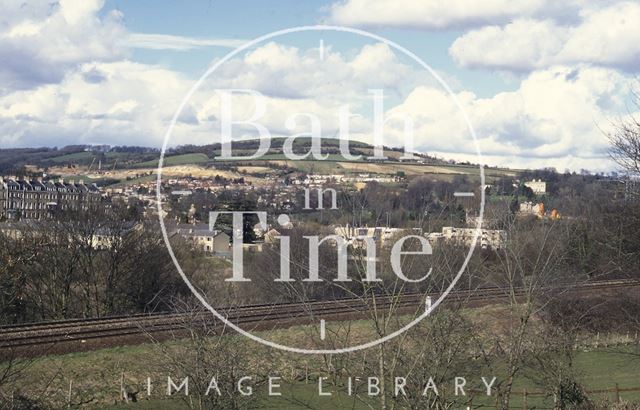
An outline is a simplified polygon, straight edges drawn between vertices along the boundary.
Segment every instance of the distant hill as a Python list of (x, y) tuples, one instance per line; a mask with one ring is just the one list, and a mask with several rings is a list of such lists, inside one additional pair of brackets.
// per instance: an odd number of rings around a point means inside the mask
[(48, 147), (30, 148), (0, 149), (0, 174), (20, 174), (24, 172), (24, 168), (29, 165), (45, 169), (54, 166), (69, 166), (84, 165), (88, 166), (94, 163), (97, 169), (98, 164), (112, 166), (119, 161), (121, 167), (158, 158), (159, 150), (153, 148), (139, 147), (113, 147), (108, 152), (100, 151), (91, 151), (91, 147), (74, 145), (61, 148), (52, 148)]
[[(26, 166), (33, 166), (44, 169), (56, 166), (65, 166), (69, 167), (84, 166), (94, 169), (119, 168), (117, 169), (156, 166), (160, 155), (160, 150), (155, 148), (132, 146), (118, 146), (114, 147), (83, 145), (74, 145), (61, 148), (53, 147), (0, 149), (0, 174), (21, 174)], [(165, 153), (165, 164), (192, 164), (205, 163), (220, 155), (221, 143), (205, 145), (184, 145), (171, 148)], [(259, 140), (233, 141), (233, 154), (240, 156), (253, 154), (259, 148)], [(332, 160), (343, 160), (339, 147), (340, 140), (333, 138), (322, 139), (322, 154), (329, 154)], [(269, 152), (264, 156), (263, 160), (278, 160), (285, 159), (283, 151), (284, 138), (272, 138)], [(372, 156), (374, 147), (366, 143), (350, 141), (350, 151), (352, 155)], [(293, 146), (294, 153), (301, 154), (309, 151), (311, 144), (311, 138), (297, 138)], [(399, 158), (403, 152), (400, 148), (384, 147), (385, 155), (393, 160)], [(424, 154), (416, 154), (422, 162), (433, 164), (445, 164), (445, 162)]]

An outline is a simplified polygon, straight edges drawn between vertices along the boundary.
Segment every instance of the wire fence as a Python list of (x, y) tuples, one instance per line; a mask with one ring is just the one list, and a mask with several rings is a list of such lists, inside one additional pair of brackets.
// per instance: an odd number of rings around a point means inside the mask
[[(522, 409), (529, 410), (540, 409), (548, 409), (552, 410), (561, 408), (556, 394), (552, 392), (541, 390), (531, 390), (526, 389), (522, 390), (512, 390), (510, 397), (509, 409)], [(622, 403), (621, 393), (640, 392), (640, 387), (632, 387), (622, 388), (616, 383), (613, 387), (602, 389), (589, 389), (583, 391), (588, 395), (606, 395), (606, 399), (614, 403)], [(473, 409), (479, 409), (500, 408), (498, 403), (493, 404), (477, 403), (482, 400), (472, 398), (471, 397), (466, 404), (468, 410)], [(529, 399), (536, 397), (545, 399), (551, 403), (553, 407), (548, 407), (544, 405), (530, 403)], [(482, 394), (483, 392), (479, 390), (471, 390), (472, 393)]]

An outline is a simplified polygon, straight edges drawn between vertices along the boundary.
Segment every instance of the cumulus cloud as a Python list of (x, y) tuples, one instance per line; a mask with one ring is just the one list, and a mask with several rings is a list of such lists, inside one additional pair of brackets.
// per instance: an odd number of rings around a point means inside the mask
[[(132, 47), (184, 50), (196, 47), (232, 46), (224, 40), (207, 40), (161, 35), (137, 35), (127, 31), (119, 12), (111, 12), (98, 17), (102, 1), (70, 2), (62, 1), (51, 6), (10, 4), (0, 26), (0, 85), (0, 145), (4, 147), (96, 143), (158, 146), (178, 105), (195, 80), (163, 67), (129, 61), (128, 51)], [(440, 21), (433, 20), (434, 27), (505, 18), (517, 8), (530, 7), (523, 12), (534, 17), (472, 32), (454, 44), (463, 65), (475, 65), (471, 38), (482, 38), (476, 48), (483, 50), (485, 64), (508, 69), (529, 70), (516, 90), (481, 98), (450, 83), (477, 131), (481, 151), (491, 163), (506, 165), (609, 169), (603, 153), (606, 143), (598, 127), (606, 127), (610, 118), (625, 110), (628, 76), (608, 67), (576, 63), (584, 59), (605, 66), (625, 63), (625, 50), (633, 50), (638, 44), (626, 41), (607, 53), (601, 51), (609, 44), (632, 34), (635, 5), (626, 3), (584, 13), (576, 24), (562, 24), (558, 18), (537, 19), (542, 0), (505, 3), (495, 0), (483, 5), (484, 11), (472, 18), (473, 4), (455, 0)], [(266, 95), (267, 113), (261, 120), (275, 135), (290, 135), (310, 130), (308, 121), (301, 117), (291, 129), (285, 127), (287, 118), (297, 112), (314, 112), (321, 120), (323, 137), (335, 137), (338, 130), (338, 109), (342, 104), (351, 103), (353, 113), (363, 115), (351, 121), (352, 138), (372, 142), (372, 107), (370, 89), (384, 89), (386, 115), (394, 118), (385, 124), (385, 144), (398, 146), (404, 143), (402, 114), (411, 116), (415, 130), (415, 147), (444, 157), (475, 161), (474, 147), (461, 112), (445, 92), (421, 70), (401, 58), (385, 44), (374, 43), (340, 52), (327, 45), (321, 58), (318, 48), (301, 48), (270, 41), (224, 64), (193, 97), (177, 120), (172, 144), (219, 142), (219, 95), (214, 94), (216, 88), (252, 88)], [(610, 31), (598, 31), (604, 21), (625, 14), (626, 20)], [(249, 96), (240, 96), (237, 101), (247, 119), (254, 109)], [(392, 19), (392, 11), (386, 12), (386, 3), (375, 1), (370, 4), (372, 15), (381, 13)], [(255, 136), (255, 130), (248, 126), (240, 128), (239, 137)], [(489, 45), (500, 35), (510, 41), (493, 49)], [(429, 16), (437, 11), (436, 2), (425, 1), (436, 9), (426, 9)], [(352, 0), (339, 5), (349, 8), (360, 3)], [(397, 5), (395, 14), (407, 12)], [(412, 15), (419, 15), (421, 9), (414, 9)]]
[(59, 83), (41, 85), (33, 89), (16, 91), (0, 98), (0, 145), (4, 147), (11, 146), (51, 146), (72, 143), (95, 143), (128, 145), (135, 144), (157, 146), (182, 96), (188, 88), (190, 82), (174, 72), (162, 68), (126, 61), (104, 63), (88, 63), (65, 75)]
[(321, 61), (318, 48), (302, 49), (273, 42), (269, 42), (249, 52), (242, 58), (231, 61), (223, 65), (218, 73), (209, 80), (211, 84), (230, 87), (255, 89), (270, 96), (292, 98), (303, 98), (310, 97), (321, 98), (349, 94), (354, 98), (358, 95), (366, 94), (368, 89), (382, 87), (400, 92), (399, 88), (416, 81), (415, 72), (410, 66), (400, 61), (388, 45), (382, 43), (366, 44), (353, 55), (346, 55), (326, 47)]
[[(348, 102), (356, 105), (356, 112), (364, 115), (354, 123), (351, 138), (372, 143), (372, 109), (369, 90), (382, 78), (385, 91), (398, 89), (399, 101), (389, 98), (385, 99), (386, 118), (393, 118), (385, 124), (385, 144), (400, 146), (405, 142), (403, 115), (411, 117), (414, 128), (413, 147), (448, 158), (477, 161), (475, 147), (462, 112), (446, 92), (436, 84), (424, 81), (424, 71), (401, 64), (384, 44), (367, 45), (350, 58), (330, 52), (327, 56), (335, 70), (325, 73), (317, 60), (316, 50), (301, 50), (274, 43), (270, 43), (234, 62), (232, 71), (220, 80), (226, 82), (232, 80), (231, 72), (243, 72), (242, 80), (250, 79), (254, 87), (267, 95), (268, 113), (261, 121), (277, 135), (291, 135), (283, 126), (288, 115), (298, 111), (312, 111), (321, 118), (325, 136), (334, 136), (338, 129), (337, 110), (341, 104)], [(477, 134), (480, 151), (494, 164), (565, 168), (607, 170), (613, 168), (606, 155), (607, 142), (602, 132), (619, 115), (626, 113), (630, 87), (630, 77), (615, 70), (587, 65), (576, 65), (537, 70), (524, 78), (517, 90), (497, 94), (488, 98), (481, 98), (468, 91), (456, 90), (456, 97), (468, 115)], [(219, 101), (214, 97), (203, 105), (197, 117), (204, 123), (210, 114), (219, 110)], [(242, 116), (247, 119), (254, 109), (248, 96), (240, 104), (248, 110)], [(297, 64), (301, 67), (300, 78), (290, 75), (298, 70), (279, 70)], [(370, 57), (386, 64), (374, 65), (366, 63)], [(402, 76), (385, 78), (400, 71)], [(284, 94), (273, 90), (291, 90)]]
[(245, 42), (241, 39), (216, 39), (194, 38), (162, 34), (140, 33), (130, 33), (124, 25), (122, 13), (116, 10), (107, 11), (103, 18), (99, 14), (104, 5), (104, 0), (61, 0), (54, 2), (39, 0), (28, 2), (20, 0), (8, 0), (3, 3), (3, 12), (0, 18), (0, 94), (17, 89), (26, 89), (43, 84), (51, 84), (60, 82), (68, 72), (85, 63), (96, 61), (105, 62), (121, 61), (130, 56), (129, 51), (134, 48), (181, 51), (205, 47), (237, 47)]
[[(312, 112), (320, 117), (324, 136), (334, 136), (338, 127), (338, 110), (341, 104), (350, 103), (355, 111), (365, 107), (369, 88), (383, 88), (400, 93), (401, 88), (410, 86), (412, 77), (424, 76), (400, 62), (385, 44), (370, 44), (349, 56), (327, 49), (322, 60), (317, 49), (302, 49), (271, 42), (250, 51), (224, 65), (202, 85), (179, 117), (171, 144), (199, 143), (204, 144), (220, 141), (218, 120), (220, 99), (216, 89), (240, 88), (256, 90), (264, 95), (267, 112), (261, 120), (275, 136), (288, 135), (309, 129), (304, 119), (299, 119), (293, 130), (285, 128), (286, 118), (298, 112)], [(159, 146), (175, 111), (194, 81), (166, 68), (122, 60), (124, 61), (84, 63), (68, 71), (58, 83), (41, 84), (29, 89), (16, 90), (0, 97), (0, 144), (4, 146), (79, 143), (135, 144)], [(234, 99), (238, 119), (249, 118), (253, 112), (252, 97), (242, 96)], [(240, 129), (239, 138), (256, 136), (254, 128), (248, 126)], [(363, 127), (366, 121), (354, 120), (352, 128), (356, 130)]]
[[(259, 120), (276, 136), (287, 136), (310, 130), (308, 119), (299, 118), (292, 130), (286, 127), (287, 118), (298, 112), (310, 112), (320, 117), (323, 137), (335, 137), (339, 128), (338, 109), (343, 104), (351, 104), (353, 113), (363, 115), (351, 121), (351, 138), (373, 143), (371, 88), (384, 88), (386, 122), (384, 131), (385, 145), (404, 145), (403, 115), (411, 117), (414, 128), (414, 148), (444, 157), (477, 162), (474, 144), (461, 111), (442, 88), (425, 80), (424, 71), (402, 63), (384, 44), (369, 44), (349, 56), (327, 49), (322, 64), (317, 49), (302, 49), (275, 43), (267, 43), (225, 64), (193, 97), (179, 117), (171, 144), (220, 142), (220, 96), (216, 88), (252, 88), (264, 94), (267, 113)], [(606, 141), (601, 132), (618, 113), (624, 112), (629, 78), (611, 69), (585, 66), (572, 67), (562, 66), (533, 72), (524, 79), (517, 90), (499, 93), (489, 98), (480, 98), (471, 92), (458, 90), (456, 97), (467, 113), (477, 133), (479, 148), (491, 164), (545, 167), (611, 169), (604, 153)], [(18, 90), (0, 98), (0, 142), (3, 146), (30, 145), (59, 145), (70, 142), (120, 144), (159, 145), (176, 108), (192, 84), (191, 80), (168, 69), (126, 61), (86, 63), (66, 74), (59, 84), (45, 84), (30, 90)], [(243, 95), (235, 98), (237, 119), (248, 119), (255, 110), (253, 96)], [(252, 126), (237, 127), (236, 137), (244, 138), (258, 135)], [(382, 62), (372, 70), (371, 59)]]
[(332, 4), (330, 8), (330, 21), (339, 24), (359, 26), (381, 26), (437, 30), (444, 29), (469, 27), (487, 24), (505, 23), (515, 18), (525, 16), (548, 16), (565, 17), (570, 16), (583, 1), (577, 0), (569, 0), (560, 2), (549, 0), (522, 0), (518, 1), (504, 0), (489, 0), (480, 2), (472, 0), (452, 0), (448, 1), (432, 0), (346, 0)]
[[(542, 167), (552, 166), (561, 170), (587, 168), (594, 170), (608, 170), (613, 167), (606, 155), (607, 142), (601, 131), (610, 127), (610, 120), (625, 111), (630, 79), (611, 69), (582, 66), (580, 67), (558, 67), (534, 72), (524, 79), (517, 90), (498, 94), (490, 98), (479, 98), (472, 93), (460, 92), (457, 96), (468, 115), (477, 134), (480, 150), (490, 163), (511, 166), (515, 165)], [(421, 149), (448, 157), (474, 161), (473, 141), (457, 108), (441, 91), (418, 86), (402, 104), (393, 109), (414, 113), (417, 119), (416, 135), (420, 135)]]
[(621, 2), (599, 9), (587, 8), (580, 12), (580, 20), (574, 25), (564, 24), (553, 20), (519, 19), (504, 26), (492, 25), (475, 30), (463, 35), (452, 44), (449, 51), (458, 64), (466, 67), (479, 68), (491, 68), (518, 71), (526, 71), (548, 67), (558, 64), (567, 64), (590, 63), (636, 71), (640, 68), (640, 4), (636, 2)]
[(0, 66), (0, 92), (6, 92), (13, 89), (23, 89), (46, 83), (54, 83), (60, 81), (68, 70), (78, 64), (91, 60), (112, 61), (123, 58), (125, 50), (118, 45), (118, 39), (124, 34), (124, 28), (121, 22), (121, 14), (116, 11), (110, 12), (103, 19), (96, 15), (103, 5), (102, 0), (89, 0), (83, 1), (61, 0), (57, 3), (10, 1), (3, 8), (3, 15), (0, 19), (0, 58), (3, 62)]

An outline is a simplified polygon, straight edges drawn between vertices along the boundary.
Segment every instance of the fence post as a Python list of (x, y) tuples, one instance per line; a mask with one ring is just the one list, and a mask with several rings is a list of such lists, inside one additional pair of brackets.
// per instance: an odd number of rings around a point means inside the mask
[(617, 403), (620, 403), (621, 399), (620, 400), (620, 395), (619, 386), (617, 382), (615, 385), (615, 399)]
[(68, 394), (67, 399), (67, 407), (70, 408), (71, 408), (71, 404), (72, 388), (72, 379), (70, 379)]
[(523, 391), (523, 409), (526, 410), (528, 409), (527, 397), (528, 393), (526, 387)]
[(125, 375), (124, 370), (121, 374), (120, 387), (121, 395), (121, 399), (125, 401), (125, 403), (128, 403), (128, 395), (125, 388)]

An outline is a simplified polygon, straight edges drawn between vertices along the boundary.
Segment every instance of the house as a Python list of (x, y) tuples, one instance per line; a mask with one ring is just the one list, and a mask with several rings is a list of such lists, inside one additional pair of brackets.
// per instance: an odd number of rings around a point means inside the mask
[[(477, 232), (476, 228), (443, 227), (441, 233), (430, 233), (425, 236), (432, 246), (437, 245), (438, 242), (442, 241), (459, 243), (470, 247)], [(504, 248), (506, 245), (506, 231), (502, 230), (485, 229), (481, 229), (475, 246), (479, 246), (483, 249), (491, 249), (495, 250)]]
[(77, 184), (73, 181), (66, 182), (62, 179), (44, 182), (41, 178), (31, 180), (1, 177), (0, 182), (0, 218), (25, 219), (40, 219), (48, 217), (56, 210), (87, 210), (90, 204), (98, 202), (101, 198), (99, 190), (95, 184), (85, 185), (83, 179)]
[(0, 233), (11, 239), (16, 240), (20, 240), (26, 237), (30, 236), (34, 236), (38, 235), (39, 230), (37, 225), (33, 221), (25, 220), (19, 221), (6, 221), (0, 224)]
[(524, 202), (519, 205), (519, 213), (522, 215), (534, 215), (541, 218), (545, 215), (545, 208), (543, 203)]
[(98, 228), (95, 231), (91, 236), (91, 247), (95, 249), (103, 250), (112, 248), (117, 242), (127, 235), (137, 230), (141, 229), (142, 225), (133, 221), (127, 221), (129, 222), (124, 222), (114, 225), (105, 225)]
[(264, 236), (264, 242), (267, 243), (273, 243), (275, 242), (277, 237), (281, 236), (281, 233), (275, 229), (271, 229), (265, 233)]
[(6, 213), (8, 197), (8, 187), (6, 182), (1, 178), (0, 179), (0, 220), (2, 220), (6, 218), (7, 217)]
[(172, 234), (177, 234), (189, 241), (197, 248), (202, 250), (206, 253), (212, 254), (225, 257), (230, 257), (230, 236), (222, 231), (216, 230), (210, 230), (208, 224), (199, 224), (195, 225), (187, 224), (182, 224), (177, 226)]
[(115, 224), (105, 224), (93, 230), (78, 229), (78, 225), (68, 221), (64, 222), (60, 221), (46, 221), (24, 220), (14, 221), (10, 220), (0, 224), (0, 232), (9, 238), (16, 240), (22, 240), (29, 237), (36, 238), (41, 238), (46, 235), (51, 239), (55, 240), (58, 245), (77, 246), (80, 244), (85, 245), (97, 250), (105, 250), (111, 248), (127, 235), (139, 229), (143, 226), (137, 222), (131, 221), (119, 222)]
[(335, 234), (347, 240), (352, 245), (356, 247), (364, 247), (366, 238), (372, 238), (375, 243), (383, 246), (387, 245), (394, 236), (404, 231), (405, 229), (388, 227), (354, 227), (347, 224), (346, 226), (340, 226), (335, 228)]
[(536, 180), (536, 179), (533, 180), (524, 182), (524, 185), (532, 190), (534, 194), (538, 195), (542, 195), (546, 193), (546, 182), (545, 182), (540, 179)]

